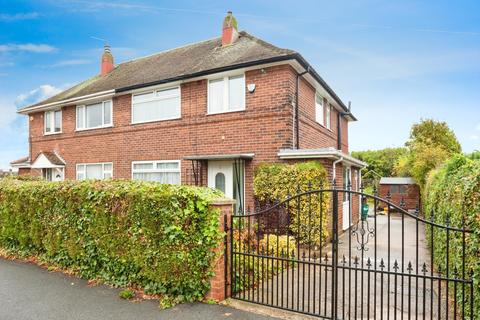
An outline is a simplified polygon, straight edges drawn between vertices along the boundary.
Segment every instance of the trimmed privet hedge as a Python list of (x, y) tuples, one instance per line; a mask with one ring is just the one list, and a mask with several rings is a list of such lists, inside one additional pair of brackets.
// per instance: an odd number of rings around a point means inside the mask
[(211, 201), (218, 196), (217, 192), (208, 189), (133, 181), (110, 180), (106, 181), (61, 182), (21, 181), (14, 179), (0, 180), (0, 247), (17, 255), (38, 257), (41, 261), (77, 272), (81, 277), (100, 280), (115, 286), (131, 286), (142, 288), (149, 294), (161, 294), (177, 301), (201, 300), (209, 288), (209, 280), (215, 255), (214, 250), (219, 243), (221, 236), (219, 229), (219, 212), (210, 206)]
[[(439, 169), (431, 173), (426, 188), (425, 212), (427, 220), (431, 218), (432, 213), (436, 223), (445, 224), (448, 218), (450, 225), (461, 228), (463, 216), (466, 227), (474, 232), (466, 235), (466, 249), (465, 266), (467, 273), (466, 278), (470, 270), (474, 270), (474, 308), (476, 317), (480, 317), (480, 186), (480, 160), (473, 160), (461, 155), (456, 155)], [(463, 268), (462, 249), (462, 242), (461, 235), (457, 232), (450, 232), (449, 251), (450, 278), (453, 272), (456, 267), (461, 277)], [(437, 268), (446, 269), (446, 232), (439, 228), (434, 228), (434, 262)], [(457, 301), (462, 301), (462, 289), (457, 291)], [(470, 315), (470, 308), (468, 304), (466, 313)], [(427, 226), (428, 237), (431, 229)], [(470, 299), (469, 292), (467, 292), (468, 299)]]
[[(278, 164), (280, 163), (260, 165), (256, 170), (254, 177), (254, 194), (258, 202), (261, 206), (266, 207), (275, 203), (286, 199), (289, 194), (293, 198), (289, 203), (289, 211), (291, 218), (290, 228), (299, 243), (307, 245), (320, 245), (320, 232), (317, 231), (322, 223), (322, 242), (328, 235), (327, 227), (328, 211), (328, 207), (330, 200), (330, 194), (326, 192), (321, 197), (319, 193), (297, 197), (294, 196), (300, 193), (311, 190), (328, 189), (328, 183), (327, 172), (321, 163), (317, 161), (310, 161), (292, 164)], [(320, 221), (320, 212), (323, 212), (322, 221)]]

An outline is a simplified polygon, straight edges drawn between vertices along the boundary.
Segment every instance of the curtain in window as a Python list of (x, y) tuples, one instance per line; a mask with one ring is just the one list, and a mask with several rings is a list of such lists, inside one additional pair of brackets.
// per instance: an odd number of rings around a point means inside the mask
[(245, 102), (244, 104), (245, 96), (245, 82), (244, 77), (242, 74), (241, 76), (231, 77), (229, 79), (229, 110), (240, 110), (244, 108)]
[(103, 103), (104, 113), (104, 117), (103, 124), (106, 125), (111, 125), (111, 101), (107, 101)]
[(316, 121), (321, 124), (323, 125), (324, 123), (324, 114), (323, 99), (320, 95), (316, 95)]
[(135, 95), (133, 99), (133, 105), (132, 109), (133, 115), (133, 122), (144, 122), (167, 119), (177, 118), (181, 116), (180, 97), (180, 92), (179, 88), (174, 88), (165, 90), (157, 91), (154, 93), (150, 93), (138, 95)]
[(209, 81), (209, 93), (208, 91), (209, 97), (208, 96), (209, 101), (209, 113), (216, 113), (221, 112), (225, 110), (224, 103), (224, 81), (223, 79), (219, 79), (217, 80), (213, 80)]
[(103, 179), (103, 174), (102, 165), (100, 164), (96, 164), (94, 165), (87, 165), (86, 168), (86, 178), (89, 179)]
[(86, 109), (86, 127), (89, 128), (99, 127), (102, 126), (102, 104), (100, 103), (101, 104), (89, 105)]
[(60, 132), (61, 130), (61, 125), (62, 121), (61, 116), (62, 118), (62, 112), (60, 111), (55, 111), (54, 114), (54, 118), (55, 132)]
[(180, 173), (178, 172), (146, 172), (142, 173), (138, 172), (134, 172), (133, 175), (133, 179), (146, 181), (150, 181), (159, 182), (165, 184), (180, 184)]

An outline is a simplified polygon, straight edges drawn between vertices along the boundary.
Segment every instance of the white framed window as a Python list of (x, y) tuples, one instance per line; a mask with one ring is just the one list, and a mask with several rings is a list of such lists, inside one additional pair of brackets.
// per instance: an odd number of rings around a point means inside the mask
[(321, 95), (317, 94), (315, 96), (315, 114), (316, 122), (317, 122), (323, 126), (324, 124), (324, 107), (323, 98)]
[(157, 161), (132, 161), (132, 179), (137, 180), (150, 181), (154, 181), (159, 182), (165, 184), (181, 184), (181, 175), (180, 160), (159, 160)]
[(326, 109), (326, 113), (325, 118), (326, 116), (325, 123), (326, 128), (330, 130), (331, 128), (331, 112), (332, 106), (329, 104), (328, 104)]
[(113, 177), (113, 163), (93, 163), (77, 164), (76, 169), (76, 174), (77, 180), (94, 179), (108, 179)]
[(46, 111), (44, 114), (44, 133), (47, 134), (54, 134), (61, 133), (62, 131), (62, 110), (55, 110), (53, 111)]
[(164, 120), (177, 119), (181, 117), (181, 95), (180, 88), (178, 85), (177, 87), (155, 90), (132, 95), (132, 124)]
[(228, 76), (222, 78), (214, 79), (208, 81), (208, 114), (214, 114), (228, 112), (245, 110), (245, 76), (243, 73), (242, 75)]
[(112, 126), (113, 121), (112, 108), (112, 101), (108, 100), (94, 104), (87, 105), (77, 106), (76, 113), (76, 130), (82, 130), (93, 129)]

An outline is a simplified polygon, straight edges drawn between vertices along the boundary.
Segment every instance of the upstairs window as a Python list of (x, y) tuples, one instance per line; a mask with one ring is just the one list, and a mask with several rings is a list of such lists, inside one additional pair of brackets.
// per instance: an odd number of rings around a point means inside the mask
[(180, 184), (181, 180), (180, 167), (180, 160), (173, 160), (171, 161), (136, 161), (132, 162), (132, 179), (138, 180), (149, 181), (154, 181), (159, 182), (165, 184)]
[(77, 164), (76, 169), (76, 174), (77, 180), (94, 179), (108, 179), (113, 177), (113, 163), (93, 163), (91, 164)]
[(208, 85), (208, 113), (211, 114), (245, 110), (245, 76), (242, 75), (226, 77), (217, 79), (209, 80)]
[(76, 126), (77, 130), (93, 129), (97, 128), (108, 127), (112, 125), (112, 101), (105, 101), (99, 103), (88, 105), (81, 106), (77, 106), (76, 114), (77, 122)]
[(140, 123), (173, 119), (177, 119), (181, 117), (181, 106), (180, 87), (176, 87), (172, 88), (141, 93), (133, 95), (132, 100), (132, 123)]
[(50, 134), (61, 133), (62, 129), (62, 112), (61, 110), (58, 110), (54, 111), (46, 111), (44, 115), (44, 133), (46, 134)]
[(317, 122), (322, 125), (324, 125), (324, 109), (323, 98), (321, 95), (317, 94), (316, 93), (315, 100), (315, 114), (316, 122)]
[(329, 103), (326, 109), (326, 115), (325, 124), (326, 128), (330, 130), (331, 128), (331, 111), (332, 107)]

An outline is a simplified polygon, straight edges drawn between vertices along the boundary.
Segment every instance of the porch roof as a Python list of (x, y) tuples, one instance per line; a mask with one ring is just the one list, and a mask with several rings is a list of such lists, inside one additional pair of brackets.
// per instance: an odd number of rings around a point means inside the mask
[(41, 152), (37, 157), (33, 163), (32, 162), (31, 168), (41, 169), (46, 168), (60, 168), (65, 167), (65, 162), (59, 155), (54, 152)]
[(186, 160), (232, 160), (237, 159), (250, 160), (254, 158), (255, 154), (253, 153), (246, 153), (244, 154), (223, 154), (203, 155), (195, 155), (187, 156), (182, 159)]
[(328, 148), (312, 149), (283, 149), (279, 151), (278, 155), (280, 159), (328, 159), (337, 160), (341, 159), (345, 162), (352, 165), (359, 167), (366, 167), (368, 164), (350, 155), (332, 147)]

